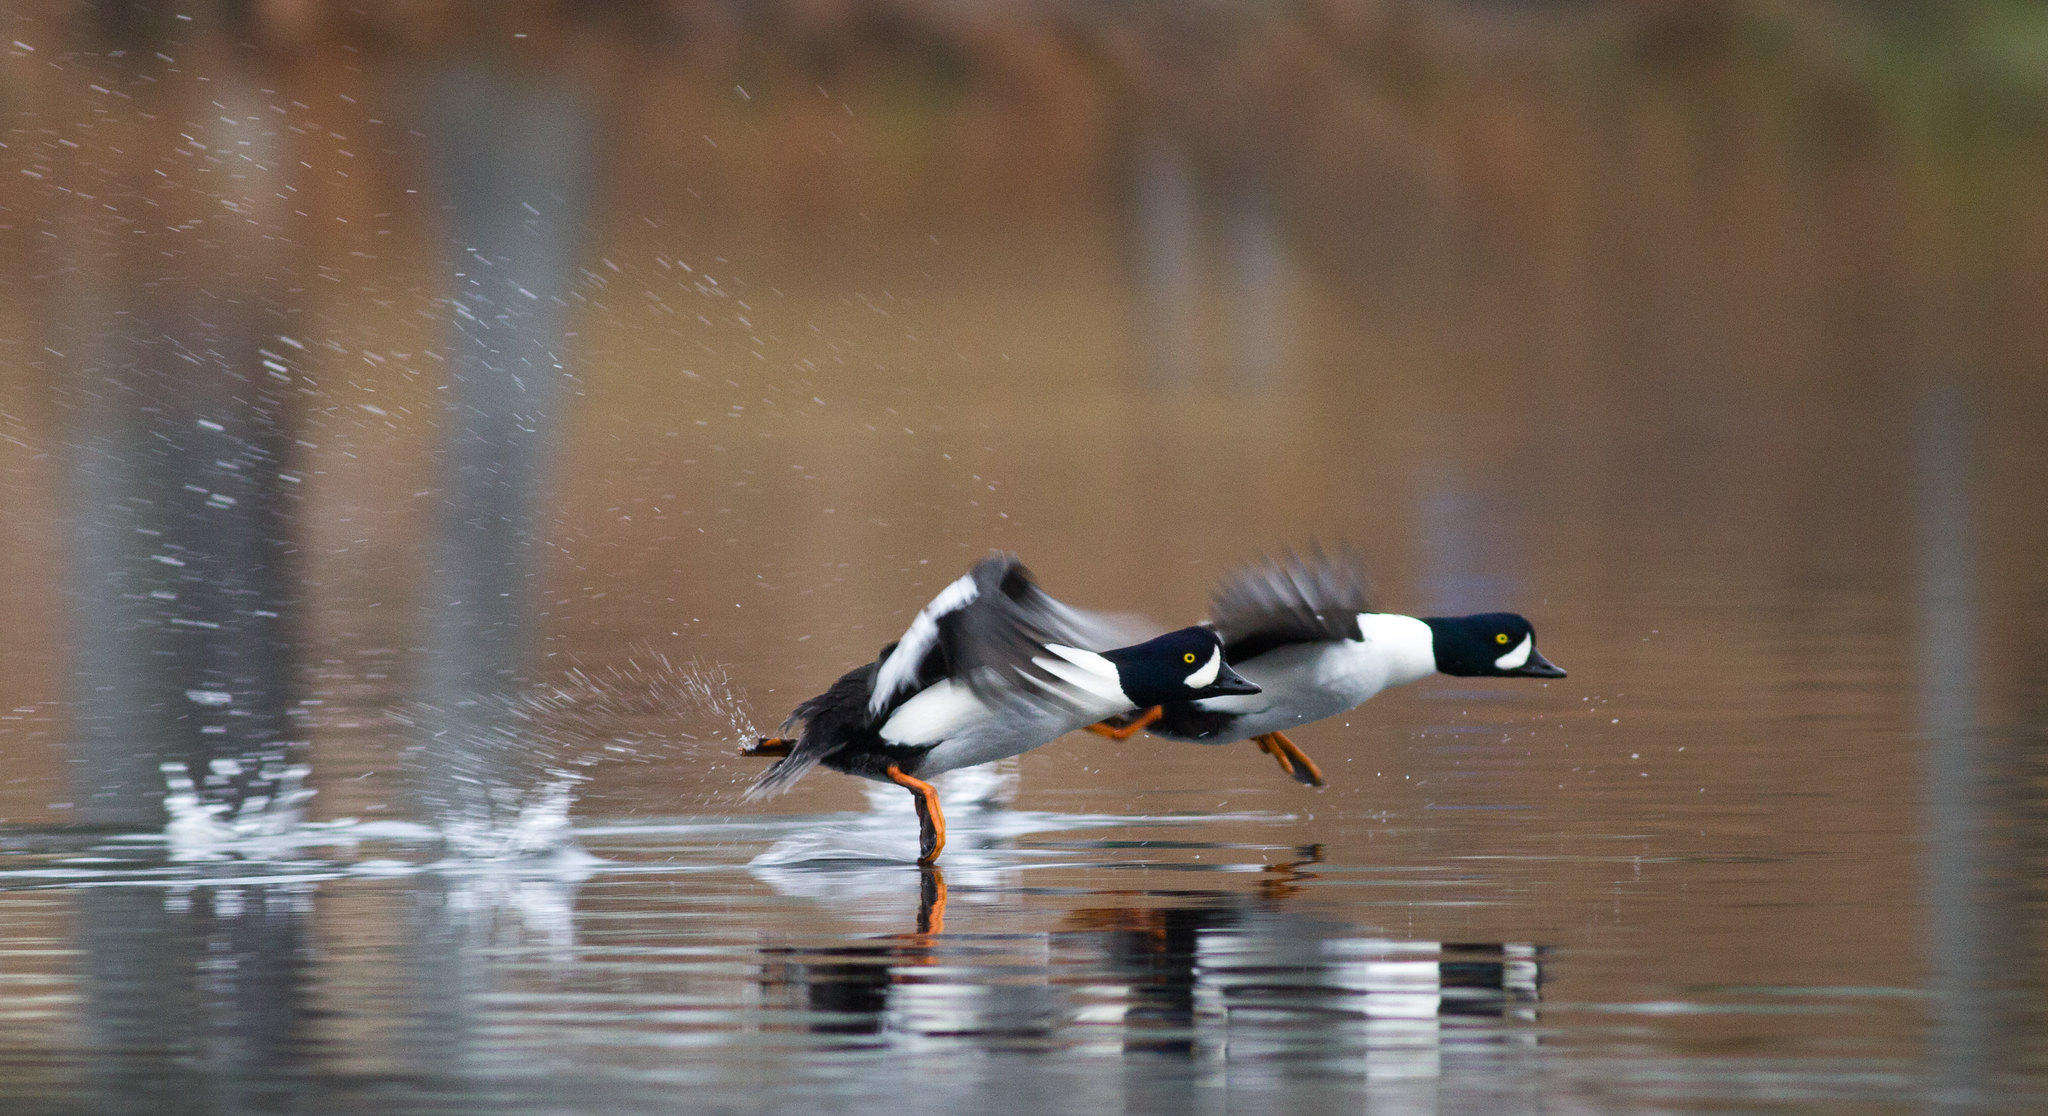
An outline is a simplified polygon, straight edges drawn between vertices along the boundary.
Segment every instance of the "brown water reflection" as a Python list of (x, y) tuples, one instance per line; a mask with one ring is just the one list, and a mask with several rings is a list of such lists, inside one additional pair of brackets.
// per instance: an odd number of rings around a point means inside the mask
[[(582, 256), (551, 241), (565, 392), (525, 433), (557, 434), (506, 496), (540, 524), (527, 557), (476, 550), (529, 596), (453, 617), (450, 237), (485, 240), (418, 119), (460, 38), (404, 33), (376, 5), (365, 20), (278, 38), (216, 25), (167, 35), (169, 62), (145, 64), (96, 47), (59, 6), (25, 12), (0, 72), (0, 860), (9, 1092), (121, 1099), (187, 1081), (180, 1059), (202, 1062), (223, 1107), (331, 1095), (662, 1106), (675, 1080), (767, 1106), (893, 1098), (890, 1057), (1026, 1104), (2019, 1108), (2040, 1098), (2042, 99), (2014, 53), (1996, 100), (1969, 83), (1988, 31), (1969, 19), (1908, 38), (1881, 17), (1841, 13), (1875, 42), (1822, 36), (1809, 19), (1725, 5), (1698, 19), (1585, 5), (1574, 17), (1511, 15), (1512, 5), (1307, 5), (1298, 10), (763, 16), (704, 6), (644, 34), (571, 20), (513, 72), (560, 84), (605, 122), (591, 149), (530, 172), (560, 208), (599, 182)], [(722, 818), (754, 767), (732, 755), (736, 726), (671, 699), (677, 670), (694, 660), (745, 691), (758, 718), (814, 691), (899, 631), (908, 614), (990, 548), (1017, 549), (1054, 594), (1080, 605), (1198, 616), (1225, 569), (1310, 537), (1358, 541), (1408, 612), (1514, 608), (1573, 676), (1543, 688), (1427, 683), (1301, 733), (1332, 785), (1311, 793), (1251, 750), (1064, 740), (1022, 759), (1014, 810), (996, 810), (953, 868), (942, 931), (917, 872), (746, 865), (781, 844), (866, 825), (851, 780), (816, 779), (734, 827), (686, 837), (634, 830), (679, 817)], [(314, 821), (420, 817), (422, 709), (447, 711), (450, 671), (559, 684), (581, 669), (597, 687), (535, 723), (524, 777), (572, 768), (585, 845), (627, 866), (567, 882), (457, 873), (381, 878), (364, 861), (428, 858), (309, 849), (312, 866), (251, 868), (255, 883), (96, 846), (39, 842), (86, 809), (65, 768), (209, 735), (310, 762)], [(274, 606), (151, 604), (174, 578), (136, 526), (235, 568), (289, 570)], [(1375, 1028), (1373, 964), (1435, 966), (1437, 1014)], [(253, 426), (272, 450), (243, 500), (207, 437)], [(251, 705), (179, 704), (194, 671), (233, 675)], [(248, 140), (262, 174), (229, 177), (207, 160)], [(212, 652), (158, 656), (159, 621)]]

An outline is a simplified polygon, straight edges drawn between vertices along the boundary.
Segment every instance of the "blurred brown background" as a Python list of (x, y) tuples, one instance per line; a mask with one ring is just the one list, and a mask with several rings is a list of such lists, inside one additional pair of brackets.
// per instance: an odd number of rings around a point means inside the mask
[[(1776, 701), (1790, 653), (1910, 672), (1926, 453), (1961, 452), (1988, 724), (2023, 723), (2041, 703), (2030, 630), (2040, 611), (2041, 382), (2047, 26), (2030, 5), (1355, 2), (1280, 4), (278, 3), (13, 5), (0, 77), (9, 123), (0, 162), (7, 325), (0, 393), (6, 616), (0, 659), (9, 820), (55, 819), (80, 658), (81, 532), (135, 490), (89, 484), (123, 430), (188, 404), (238, 417), (281, 484), (245, 530), (275, 578), (285, 615), (251, 635), (289, 663), (290, 715), (316, 755), (317, 813), (386, 802), (380, 780), (337, 782), (389, 744), (381, 710), (407, 700), (433, 642), (436, 508), (447, 501), (448, 365), (459, 358), (463, 215), (550, 205), (537, 300), (557, 303), (561, 398), (537, 404), (529, 563), (505, 575), (531, 595), (493, 669), (527, 674), (651, 653), (726, 663), (767, 718), (874, 649), (930, 591), (988, 547), (1016, 548), (1069, 600), (1191, 618), (1228, 564), (1312, 535), (1364, 543), (1392, 608), (1522, 608), (1565, 662), (1625, 672), (1670, 611), (1687, 614), (1669, 701)], [(677, 803), (719, 803), (742, 771), (720, 754), (650, 772)], [(1912, 715), (1895, 686), (1849, 686), (1784, 700)], [(117, 636), (162, 620), (104, 619)]]

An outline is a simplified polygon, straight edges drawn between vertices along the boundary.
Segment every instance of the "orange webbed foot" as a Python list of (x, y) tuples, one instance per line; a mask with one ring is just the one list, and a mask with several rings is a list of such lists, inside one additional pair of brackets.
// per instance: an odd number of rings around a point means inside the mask
[(1326, 785), (1319, 767), (1282, 732), (1274, 731), (1253, 738), (1261, 750), (1274, 757), (1283, 770), (1297, 781), (1305, 785), (1320, 787)]
[(1120, 726), (1112, 726), (1107, 721), (1086, 726), (1087, 730), (1114, 740), (1125, 740), (1160, 719), (1163, 714), (1163, 707), (1153, 705), (1127, 723)]

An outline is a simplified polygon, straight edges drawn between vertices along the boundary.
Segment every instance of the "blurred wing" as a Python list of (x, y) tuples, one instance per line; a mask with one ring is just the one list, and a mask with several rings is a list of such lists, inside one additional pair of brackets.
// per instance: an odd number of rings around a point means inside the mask
[(1280, 561), (1264, 560), (1230, 573), (1212, 594), (1212, 625), (1224, 641), (1227, 660), (1235, 664), (1287, 644), (1359, 638), (1358, 613), (1375, 611), (1359, 557), (1347, 546), (1333, 555), (1312, 544), (1305, 558), (1289, 550)]
[(870, 714), (877, 717), (888, 710), (898, 697), (921, 688), (918, 680), (925, 677), (925, 685), (945, 673), (944, 663), (933, 658), (944, 653), (940, 643), (940, 622), (973, 604), (983, 592), (983, 568), (998, 559), (992, 556), (946, 587), (914, 617), (907, 631), (882, 658), (875, 673), (867, 705)]
[(1150, 625), (1139, 618), (1073, 608), (1043, 592), (1015, 555), (997, 552), (943, 590), (914, 619), (902, 638), (880, 661), (866, 708), (879, 718), (904, 699), (944, 678), (957, 679), (990, 707), (1055, 705), (1071, 689), (1072, 665), (1062, 656), (1047, 651), (1049, 644), (1098, 652), (1144, 639)]
[(993, 555), (974, 568), (984, 588), (972, 606), (946, 616), (939, 637), (954, 678), (962, 679), (980, 699), (995, 705), (1022, 699), (1037, 704), (1066, 694), (1072, 669), (1066, 655), (1046, 651), (1052, 645), (1094, 652), (1123, 646), (1137, 627), (1131, 619), (1074, 608), (1041, 590), (1015, 555)]
[(1052, 646), (1090, 653), (1122, 646), (1141, 638), (1144, 622), (1132, 617), (1098, 613), (1069, 606), (1044, 592), (1014, 555), (997, 554), (977, 565), (973, 574), (983, 587), (972, 604), (941, 619), (939, 641), (951, 676), (963, 681), (982, 701), (993, 707), (1074, 705), (1081, 696), (1075, 689), (1077, 679), (1094, 681), (1098, 690), (1103, 682), (1075, 672), (1109, 666), (1094, 656), (1049, 651)]

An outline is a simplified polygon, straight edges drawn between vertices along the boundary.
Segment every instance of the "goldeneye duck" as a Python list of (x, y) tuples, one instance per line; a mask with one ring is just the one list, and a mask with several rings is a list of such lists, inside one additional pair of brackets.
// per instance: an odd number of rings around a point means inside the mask
[(1138, 709), (1206, 697), (1255, 695), (1259, 690), (1228, 665), (1220, 637), (1205, 627), (1189, 627), (1128, 646), (1091, 650), (1121, 642), (1121, 629), (1109, 618), (1067, 606), (1043, 592), (1014, 555), (998, 553), (985, 559), (943, 590), (915, 616), (901, 639), (883, 648), (876, 660), (846, 673), (821, 694), (798, 705), (773, 738), (763, 738), (743, 754), (781, 757), (748, 790), (750, 800), (784, 791), (815, 764), (904, 787), (913, 794), (920, 822), (920, 864), (935, 862), (944, 845), (944, 819), (934, 788), (924, 780), (943, 772), (1021, 754), (1078, 728)]
[(1211, 626), (1223, 641), (1226, 662), (1262, 689), (1258, 695), (1206, 697), (1170, 702), (1089, 728), (1120, 740), (1141, 729), (1169, 738), (1217, 745), (1251, 738), (1299, 782), (1316, 787), (1325, 783), (1319, 768), (1282, 731), (1346, 711), (1386, 689), (1439, 673), (1458, 676), (1560, 678), (1567, 674), (1537, 651), (1533, 626), (1520, 615), (1503, 612), (1454, 617), (1414, 617), (1377, 611), (1371, 603), (1359, 561), (1349, 549), (1334, 557), (1313, 546), (1306, 559), (1289, 551), (1283, 562), (1262, 561), (1228, 575), (1213, 594)]

